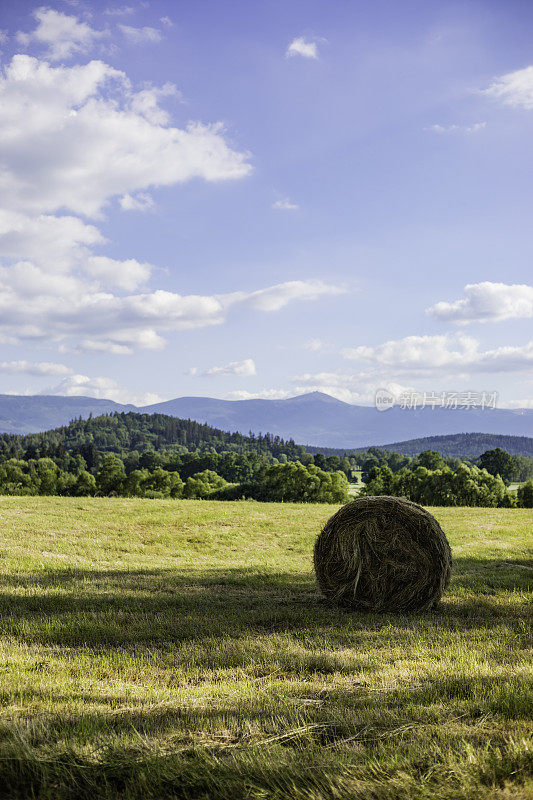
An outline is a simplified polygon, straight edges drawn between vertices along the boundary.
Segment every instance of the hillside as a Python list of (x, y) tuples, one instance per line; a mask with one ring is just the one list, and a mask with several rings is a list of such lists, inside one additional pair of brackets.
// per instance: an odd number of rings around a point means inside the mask
[(81, 417), (85, 419), (91, 415), (95, 416), (116, 412), (137, 410), (135, 406), (118, 404), (111, 400), (99, 399), (87, 397), (71, 397), (44, 395), (29, 396), (9, 395), (0, 395), (0, 432), (23, 434), (44, 431), (66, 425), (75, 418)]
[(447, 436), (434, 436), (393, 443), (383, 446), (384, 449), (411, 456), (416, 455), (426, 450), (435, 450), (445, 457), (476, 458), (484, 452), (490, 449), (500, 448), (512, 455), (519, 455), (533, 457), (533, 438), (524, 436), (509, 436), (492, 434), (470, 433), (463, 433)]
[(131, 412), (120, 412), (87, 419), (77, 419), (67, 425), (44, 432), (22, 435), (0, 433), (0, 452), (19, 457), (24, 453), (29, 457), (47, 456), (56, 457), (65, 452), (79, 452), (92, 461), (91, 453), (95, 451), (106, 452), (124, 452), (177, 448), (183, 450), (198, 450), (206, 452), (267, 453), (276, 456), (284, 453), (290, 458), (296, 458), (304, 452), (304, 448), (295, 444), (292, 440), (285, 441), (279, 437), (268, 435), (248, 436), (235, 432), (225, 432), (207, 425), (162, 414), (143, 414)]
[[(533, 437), (475, 433), (459, 433), (446, 436), (434, 436), (414, 439), (382, 445), (378, 445), (380, 449), (399, 453), (410, 456), (415, 456), (424, 451), (429, 450), (438, 451), (444, 458), (476, 458), (487, 450), (499, 447), (512, 455), (516, 455), (533, 457)], [(320, 452), (327, 456), (332, 455), (342, 456), (345, 452), (345, 448), (324, 448), (309, 446), (308, 451), (313, 454)], [(355, 453), (365, 451), (367, 447), (350, 450)]]

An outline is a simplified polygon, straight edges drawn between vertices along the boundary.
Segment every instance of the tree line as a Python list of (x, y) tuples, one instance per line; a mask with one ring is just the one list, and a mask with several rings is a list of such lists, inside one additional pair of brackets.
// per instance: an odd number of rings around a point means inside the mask
[[(329, 454), (308, 452), (303, 446), (270, 434), (248, 435), (229, 433), (189, 420), (182, 420), (159, 414), (121, 413), (74, 421), (69, 425), (47, 432), (22, 436), (4, 434), (0, 436), (0, 493), (15, 495), (113, 496), (163, 498), (253, 499), (267, 501), (298, 501), (342, 503), (349, 499), (349, 483), (357, 483), (359, 473), (365, 484), (364, 494), (397, 494), (425, 504), (444, 505), (528, 505), (532, 493), (533, 459), (522, 456), (512, 456), (500, 448), (487, 451), (474, 461), (443, 457), (439, 452), (428, 450), (413, 457), (376, 448), (359, 453)], [(527, 481), (515, 494), (507, 489), (512, 480)]]
[(528, 481), (518, 488), (516, 494), (509, 491), (500, 475), (493, 476), (485, 469), (462, 463), (454, 470), (447, 466), (433, 470), (420, 466), (413, 470), (403, 468), (394, 474), (388, 466), (373, 468), (368, 481), (362, 489), (362, 495), (390, 495), (403, 497), (423, 505), (450, 506), (519, 507), (533, 507), (533, 480)]
[(84, 468), (80, 458), (78, 462), (79, 472), (61, 470), (51, 458), (23, 460), (9, 459), (0, 464), (0, 494), (9, 495), (112, 496), (154, 498), (219, 499), (253, 499), (265, 501), (345, 503), (349, 499), (347, 478), (343, 472), (327, 472), (310, 463), (307, 467), (298, 461), (294, 462), (264, 464), (244, 481), (232, 484), (212, 469), (205, 469), (195, 472), (184, 479), (177, 470), (167, 470), (157, 465), (151, 470), (144, 468), (126, 471), (124, 461), (115, 454), (107, 453), (100, 459), (100, 465), (95, 474)]

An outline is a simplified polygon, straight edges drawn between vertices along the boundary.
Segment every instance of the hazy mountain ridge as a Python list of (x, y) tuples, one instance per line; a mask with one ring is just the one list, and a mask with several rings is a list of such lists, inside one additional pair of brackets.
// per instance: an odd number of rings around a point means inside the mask
[(81, 396), (77, 397), (72, 397), (49, 395), (0, 395), (0, 432), (19, 434), (38, 432), (66, 425), (73, 419), (79, 417), (86, 418), (91, 414), (95, 416), (108, 413), (139, 410), (134, 406), (119, 404), (111, 400), (90, 398)]
[(392, 447), (391, 442), (401, 443), (426, 437), (451, 435), (459, 432), (494, 434), (513, 436), (530, 436), (533, 432), (533, 410), (481, 409), (460, 410), (432, 408), (405, 410), (396, 407), (381, 413), (372, 407), (354, 406), (319, 392), (315, 392), (283, 400), (258, 399), (233, 401), (204, 397), (184, 397), (140, 408), (111, 401), (86, 397), (32, 396), (0, 395), (0, 432), (25, 433), (42, 431), (68, 424), (74, 418), (108, 413), (134, 411), (145, 413), (161, 413), (185, 419), (192, 419), (226, 431), (236, 431), (246, 434), (250, 431), (276, 434), (304, 445), (346, 449), (354, 449), (373, 445)]

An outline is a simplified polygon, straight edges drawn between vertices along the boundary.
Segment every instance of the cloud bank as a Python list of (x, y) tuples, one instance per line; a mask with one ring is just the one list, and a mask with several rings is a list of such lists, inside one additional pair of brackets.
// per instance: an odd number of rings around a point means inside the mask
[[(118, 201), (123, 212), (142, 211), (154, 207), (149, 188), (178, 185), (194, 179), (216, 182), (244, 179), (251, 171), (249, 154), (232, 148), (220, 123), (204, 124), (193, 122), (184, 128), (173, 127), (163, 102), (180, 94), (172, 84), (135, 90), (125, 73), (97, 60), (74, 66), (56, 65), (29, 55), (17, 54), (0, 74), (0, 188), (6, 201), (0, 213), (0, 337), (5, 343), (40, 342), (62, 349), (98, 351), (118, 355), (132, 353), (136, 348), (155, 349), (165, 346), (164, 332), (221, 324), (238, 309), (247, 307), (266, 312), (278, 311), (291, 302), (311, 300), (344, 290), (317, 280), (290, 281), (256, 290), (208, 295), (187, 294), (148, 287), (154, 271), (154, 265), (131, 258), (120, 260), (101, 253), (107, 242), (96, 225), (112, 201)], [(101, 36), (86, 23), (46, 8), (36, 11), (38, 25), (33, 34), (20, 34), (21, 41), (47, 46), (50, 60), (64, 59), (91, 46)]]
[(493, 322), (519, 318), (533, 317), (533, 287), (525, 284), (510, 284), (486, 282), (476, 284), (469, 284), (465, 286), (464, 297), (452, 302), (441, 301), (426, 310), (427, 314), (441, 320), (464, 324), (472, 322)]
[(533, 340), (521, 346), (504, 346), (490, 350), (481, 351), (479, 341), (471, 337), (447, 334), (431, 336), (410, 336), (397, 340), (391, 340), (376, 346), (361, 346), (343, 349), (342, 355), (347, 359), (371, 364), (375, 370), (390, 375), (428, 376), (465, 374), (475, 372), (510, 372), (522, 370), (533, 365)]

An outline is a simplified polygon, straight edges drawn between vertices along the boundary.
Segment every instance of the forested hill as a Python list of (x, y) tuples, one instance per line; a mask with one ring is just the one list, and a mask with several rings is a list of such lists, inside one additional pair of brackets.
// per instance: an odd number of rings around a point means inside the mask
[(399, 442), (381, 446), (381, 449), (397, 452), (405, 455), (414, 456), (426, 450), (434, 450), (439, 452), (442, 456), (450, 458), (456, 457), (461, 458), (476, 458), (486, 451), (491, 449), (500, 448), (512, 455), (533, 456), (533, 438), (529, 437), (478, 433), (462, 433), (452, 435), (427, 437)]
[(129, 412), (111, 414), (75, 420), (68, 425), (44, 432), (24, 435), (0, 433), (0, 456), (7, 457), (39, 458), (44, 457), (56, 458), (66, 452), (78, 452), (90, 464), (97, 452), (126, 453), (135, 450), (142, 452), (148, 450), (178, 449), (182, 451), (198, 450), (204, 452), (267, 453), (276, 458), (284, 452), (290, 460), (298, 458), (306, 449), (289, 440), (267, 434), (247, 435), (227, 432), (190, 420), (181, 419), (161, 414), (142, 414)]
[[(269, 434), (245, 435), (235, 432), (228, 432), (188, 419), (182, 419), (162, 414), (147, 414), (131, 412), (121, 412), (75, 420), (68, 425), (44, 432), (21, 435), (4, 433), (0, 435), (0, 456), (21, 458), (59, 457), (66, 452), (79, 452), (91, 464), (96, 452), (126, 453), (135, 450), (142, 452), (148, 450), (170, 450), (210, 452), (263, 453), (277, 458), (284, 453), (289, 460), (301, 459), (305, 452), (342, 457), (346, 452), (365, 453), (369, 448), (360, 448), (356, 450), (296, 445), (294, 441)], [(419, 438), (380, 446), (379, 450), (415, 456), (424, 451), (431, 450), (439, 452), (444, 458), (463, 458), (474, 459), (487, 450), (499, 447), (512, 455), (533, 456), (533, 438), (479, 433), (460, 433), (451, 435)]]
[(433, 436), (401, 441), (389, 444), (354, 449), (346, 448), (332, 448), (307, 446), (307, 451), (313, 454), (320, 452), (327, 456), (334, 455), (342, 456), (346, 453), (361, 453), (376, 450), (394, 452), (409, 456), (415, 456), (427, 450), (438, 451), (444, 458), (476, 459), (484, 452), (491, 449), (500, 448), (512, 455), (533, 457), (533, 437), (478, 433), (459, 433), (442, 436)]

